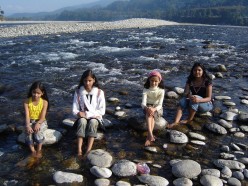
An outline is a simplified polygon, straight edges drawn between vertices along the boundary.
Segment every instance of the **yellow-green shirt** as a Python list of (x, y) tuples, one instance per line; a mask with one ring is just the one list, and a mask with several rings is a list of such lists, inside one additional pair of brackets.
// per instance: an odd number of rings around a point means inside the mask
[(37, 120), (40, 118), (40, 115), (42, 111), (43, 107), (43, 100), (44, 99), (40, 98), (38, 105), (35, 106), (32, 101), (32, 96), (30, 99), (29, 97), (28, 104), (30, 119)]

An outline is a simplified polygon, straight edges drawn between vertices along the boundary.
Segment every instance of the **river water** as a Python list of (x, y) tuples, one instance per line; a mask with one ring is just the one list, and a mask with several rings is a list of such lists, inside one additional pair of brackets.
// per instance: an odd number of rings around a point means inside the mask
[[(23, 100), (26, 96), (29, 86), (36, 80), (42, 80), (46, 85), (51, 105), (47, 118), (50, 129), (63, 130), (62, 120), (70, 115), (73, 96), (74, 91), (84, 70), (92, 69), (98, 77), (107, 98), (116, 96), (121, 102), (115, 105), (107, 102), (107, 109), (114, 109), (117, 105), (123, 108), (126, 103), (130, 103), (135, 107), (140, 107), (142, 88), (149, 71), (153, 69), (159, 69), (164, 79), (167, 91), (176, 86), (183, 88), (188, 75), (193, 63), (200, 62), (204, 64), (210, 73), (215, 74), (217, 64), (224, 64), (228, 69), (223, 78), (218, 78), (213, 81), (213, 94), (230, 96), (239, 110), (246, 111), (248, 107), (240, 102), (239, 96), (248, 95), (247, 91), (241, 88), (248, 88), (248, 27), (212, 26), (191, 26), (168, 26), (144, 29), (131, 29), (100, 31), (44, 36), (36, 36), (13, 38), (0, 38), (0, 96), (1, 110), (0, 124), (4, 124), (20, 126), (24, 124), (24, 117)], [(102, 148), (111, 153), (116, 160), (124, 158), (131, 160), (137, 159), (152, 160), (156, 163), (161, 165), (162, 169), (152, 168), (151, 173), (164, 177), (169, 180), (171, 185), (174, 178), (172, 175), (169, 160), (179, 158), (190, 158), (200, 163), (203, 168), (214, 168), (211, 160), (218, 158), (221, 144), (228, 145), (232, 142), (248, 143), (247, 135), (243, 138), (236, 138), (230, 133), (224, 136), (215, 135), (205, 130), (201, 131), (207, 137), (206, 146), (200, 147), (196, 150), (187, 150), (184, 145), (177, 145), (169, 144), (170, 152), (165, 152), (161, 146), (165, 143), (169, 143), (168, 138), (163, 134), (157, 134), (161, 137), (157, 144), (160, 149), (159, 153), (153, 154), (143, 151), (143, 146), (145, 137), (143, 133), (138, 132), (128, 127), (125, 121), (119, 120), (110, 115), (106, 114), (107, 118), (116, 125), (106, 131), (104, 140), (94, 143), (94, 149)], [(17, 181), (19, 185), (46, 185), (53, 184), (52, 175), (56, 170), (67, 171), (66, 167), (62, 162), (76, 155), (76, 142), (73, 133), (70, 129), (58, 144), (44, 147), (43, 158), (39, 164), (29, 169), (25, 168), (21, 169), (15, 166), (17, 162), (25, 158), (29, 153), (28, 148), (16, 142), (18, 132), (6, 132), (0, 135), (0, 159), (1, 163), (0, 174), (0, 184), (8, 180)], [(172, 122), (176, 111), (175, 101), (165, 99), (164, 106), (164, 116), (167, 121)], [(95, 177), (91, 175), (82, 162), (81, 168), (70, 172), (83, 174), (87, 179), (84, 185), (93, 185)], [(125, 178), (134, 185), (139, 183), (137, 177)], [(211, 48), (204, 48), (206, 40), (215, 46)], [(112, 176), (111, 183), (115, 183), (119, 178)], [(195, 180), (193, 185), (199, 185), (199, 181)], [(228, 109), (224, 106), (220, 105), (223, 111)], [(128, 94), (126, 95), (119, 94), (124, 91)], [(211, 118), (217, 122), (218, 118)], [(242, 184), (248, 184), (246, 180)]]

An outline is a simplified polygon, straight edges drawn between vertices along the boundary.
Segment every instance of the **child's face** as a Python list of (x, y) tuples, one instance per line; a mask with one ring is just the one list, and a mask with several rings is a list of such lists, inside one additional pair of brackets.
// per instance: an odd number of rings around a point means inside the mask
[(153, 77), (150, 77), (149, 82), (150, 80), (150, 87), (153, 88), (158, 87), (158, 86), (160, 82), (160, 81), (159, 77), (155, 76), (151, 76)]
[(194, 77), (198, 78), (202, 77), (203, 73), (203, 71), (201, 67), (199, 66), (198, 66), (193, 69), (193, 73)]
[(33, 90), (32, 93), (32, 97), (34, 101), (39, 100), (43, 94), (43, 92), (38, 88), (37, 88)]
[(84, 87), (87, 91), (91, 91), (92, 88), (94, 83), (95, 83), (95, 79), (89, 76), (85, 78), (84, 81)]

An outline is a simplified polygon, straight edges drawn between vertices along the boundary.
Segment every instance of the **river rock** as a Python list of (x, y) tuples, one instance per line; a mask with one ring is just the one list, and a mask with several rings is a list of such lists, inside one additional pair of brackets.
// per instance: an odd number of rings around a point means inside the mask
[(215, 99), (218, 100), (231, 100), (231, 97), (227, 96), (215, 96)]
[(147, 174), (142, 174), (144, 175), (138, 176), (139, 181), (146, 184), (150, 186), (167, 186), (169, 184), (168, 180), (162, 177), (158, 176), (151, 175)]
[(212, 124), (206, 124), (205, 127), (209, 130), (215, 133), (222, 134), (222, 135), (227, 134), (227, 132), (225, 128), (215, 123), (210, 123)]
[(195, 161), (191, 160), (181, 160), (183, 161), (179, 161), (179, 162), (172, 165), (172, 171), (173, 175), (179, 178), (182, 177), (189, 178), (189, 179), (197, 177), (201, 172), (201, 168), (200, 164)]
[(122, 118), (120, 117), (125, 117), (126, 116), (126, 112), (124, 111), (117, 111), (113, 114), (116, 116)]
[(75, 118), (67, 118), (63, 120), (62, 123), (66, 126), (73, 127), (74, 123), (76, 120)]
[(232, 177), (237, 178), (239, 180), (244, 180), (244, 176), (242, 172), (238, 171), (235, 171), (232, 173)]
[(54, 173), (53, 178), (55, 182), (59, 184), (66, 183), (79, 182), (79, 183), (83, 182), (83, 176), (78, 174), (71, 173), (59, 171), (58, 171)]
[(239, 115), (233, 112), (228, 111), (220, 115), (220, 117), (228, 121), (230, 121), (237, 120), (238, 116)]
[[(238, 116), (238, 120), (242, 122), (248, 122), (248, 113), (241, 112)], [(247, 125), (248, 125), (248, 124), (247, 123)]]
[(178, 99), (179, 97), (179, 96), (176, 92), (172, 91), (170, 91), (166, 93), (166, 97), (170, 99)]
[(121, 160), (117, 162), (112, 166), (112, 171), (114, 175), (122, 177), (131, 176), (136, 175), (137, 173), (136, 164), (128, 160)]
[(246, 179), (248, 179), (248, 170), (246, 169), (244, 169), (243, 172)]
[(236, 137), (243, 138), (245, 137), (245, 134), (241, 132), (238, 132), (234, 133), (235, 138)]
[(110, 169), (106, 168), (102, 168), (97, 166), (93, 166), (90, 170), (90, 172), (94, 175), (99, 178), (107, 178), (111, 177), (112, 173)]
[(173, 181), (174, 186), (193, 186), (193, 183), (190, 179), (186, 178), (177, 178), (177, 179)]
[(217, 169), (203, 169), (201, 173), (203, 176), (206, 175), (211, 175), (216, 177), (220, 177), (220, 171)]
[(242, 131), (247, 132), (248, 132), (248, 126), (242, 125), (241, 124), (240, 128)]
[(225, 121), (227, 120), (221, 119), (218, 121), (219, 124), (225, 128), (229, 129), (232, 128), (232, 123)]
[(225, 145), (222, 145), (221, 147), (221, 151), (225, 152), (229, 152), (230, 150), (229, 146)]
[(0, 133), (6, 130), (8, 127), (6, 124), (2, 124), (1, 126), (0, 124)]
[(238, 159), (238, 161), (246, 165), (248, 165), (248, 158), (246, 157), (242, 157)]
[(218, 160), (214, 160), (214, 164), (219, 168), (224, 168), (222, 167), (226, 166), (231, 169), (238, 169), (238, 170), (246, 168), (245, 167), (245, 166), (244, 164), (234, 160), (228, 160), (220, 159), (216, 159)]
[(125, 181), (118, 181), (116, 184), (116, 186), (131, 186), (131, 184)]
[(232, 149), (239, 151), (241, 150), (239, 146), (234, 143), (232, 143), (231, 142), (230, 147), (232, 147)]
[(230, 178), (232, 176), (232, 172), (231, 169), (226, 166), (224, 166), (221, 171), (221, 177), (224, 178)]
[(242, 99), (240, 102), (244, 104), (248, 105), (248, 100), (246, 99)]
[(113, 159), (111, 155), (107, 152), (101, 149), (98, 149), (94, 150), (90, 151), (90, 152), (87, 156), (87, 158), (90, 162), (91, 164), (99, 167), (106, 168), (110, 167), (112, 164)]
[[(43, 143), (43, 145), (48, 145), (56, 143), (62, 138), (62, 136), (61, 132), (58, 131), (53, 129), (46, 129), (44, 132), (45, 139)], [(25, 144), (25, 132), (24, 132), (22, 133), (18, 136), (18, 137), (17, 141), (21, 143)]]
[(191, 140), (190, 142), (197, 145), (202, 145), (202, 146), (206, 145), (206, 143), (202, 141), (198, 140)]
[(227, 70), (225, 66), (226, 65), (220, 64), (218, 66), (218, 70), (221, 72), (227, 72)]
[(109, 102), (119, 102), (119, 99), (114, 97), (111, 97), (106, 100)]
[(179, 87), (175, 87), (174, 90), (177, 94), (182, 95), (184, 93), (184, 89)]
[(145, 147), (145, 151), (146, 150), (150, 152), (155, 152), (156, 153), (157, 152), (157, 148), (155, 147), (154, 147), (149, 146)]
[(224, 101), (223, 104), (227, 106), (235, 106), (236, 104), (234, 102), (228, 101)]
[(223, 74), (220, 72), (218, 72), (214, 75), (218, 78), (223, 78)]
[(192, 138), (193, 138), (200, 140), (204, 140), (202, 141), (206, 140), (206, 137), (198, 133), (193, 132), (189, 132), (189, 136)]
[(94, 182), (96, 186), (109, 186), (110, 184), (110, 180), (102, 178), (100, 179), (96, 179)]
[(236, 178), (232, 177), (227, 180), (228, 185), (233, 186), (241, 186), (241, 182)]
[(225, 152), (221, 153), (220, 152), (220, 157), (224, 159), (234, 159), (235, 157), (235, 155), (227, 153), (223, 153)]
[[(143, 131), (147, 131), (147, 126), (145, 118), (145, 116), (142, 109), (141, 108), (139, 109), (130, 109), (129, 113), (128, 111), (128, 116), (127, 121), (128, 125), (136, 130)], [(165, 130), (168, 123), (163, 117), (159, 117), (155, 122), (154, 131), (156, 131)]]
[(180, 143), (178, 144), (187, 143), (188, 141), (188, 137), (183, 133), (175, 130), (171, 130), (170, 133), (170, 142), (175, 143)]
[(200, 182), (203, 186), (223, 186), (223, 183), (221, 179), (217, 177), (210, 175), (205, 175), (201, 177)]

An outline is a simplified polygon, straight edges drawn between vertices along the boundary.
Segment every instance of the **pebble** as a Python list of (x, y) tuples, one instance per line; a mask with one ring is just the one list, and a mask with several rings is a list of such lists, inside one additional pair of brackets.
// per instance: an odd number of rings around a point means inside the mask
[(150, 152), (157, 152), (157, 148), (155, 147), (154, 147), (149, 146), (145, 147), (145, 151), (146, 150)]
[(206, 145), (206, 143), (202, 141), (196, 140), (191, 140), (190, 142), (197, 145), (204, 145), (202, 146)]
[(230, 100), (232, 98), (228, 96), (215, 96), (215, 99), (218, 100)]
[(131, 184), (125, 181), (118, 181), (116, 184), (116, 186), (131, 186)]
[(241, 182), (236, 178), (232, 177), (227, 180), (228, 185), (233, 186), (241, 186)]
[(110, 180), (102, 178), (100, 179), (96, 179), (94, 183), (95, 183), (96, 186), (109, 186), (110, 184)]
[(238, 132), (234, 133), (235, 138), (236, 137), (243, 138), (245, 137), (245, 134), (241, 132)]
[(248, 100), (244, 99), (243, 98), (240, 102), (244, 104), (248, 105)]
[(179, 178), (173, 181), (174, 186), (193, 186), (193, 183), (190, 179), (186, 178)]

